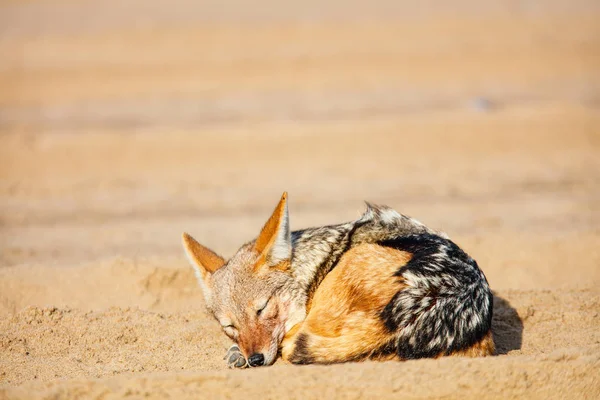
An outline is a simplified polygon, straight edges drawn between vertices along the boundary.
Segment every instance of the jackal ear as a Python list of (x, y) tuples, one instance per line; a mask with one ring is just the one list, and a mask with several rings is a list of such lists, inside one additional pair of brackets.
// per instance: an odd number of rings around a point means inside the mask
[[(261, 256), (261, 258), (267, 266), (276, 266), (291, 259), (292, 251), (291, 235), (287, 202), (287, 192), (284, 192), (278, 204), (273, 213), (262, 229), (255, 243), (255, 249)], [(264, 264), (259, 262), (257, 265)]]
[(195, 271), (196, 277), (203, 288), (206, 288), (207, 281), (210, 275), (225, 264), (225, 260), (211, 250), (203, 246), (187, 233), (182, 233), (182, 240), (184, 249), (188, 259)]

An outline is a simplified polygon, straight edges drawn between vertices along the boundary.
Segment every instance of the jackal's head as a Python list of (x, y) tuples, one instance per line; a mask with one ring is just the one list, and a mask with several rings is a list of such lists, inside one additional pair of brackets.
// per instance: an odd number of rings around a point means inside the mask
[(231, 259), (227, 261), (207, 248), (201, 245), (185, 232), (183, 236), (183, 242), (186, 253), (196, 273), (204, 294), (208, 308), (221, 325), (227, 336), (237, 343), (251, 366), (270, 365), (275, 361), (281, 341), (289, 326), (290, 315), (297, 308), (292, 297), (294, 283), (290, 270), (292, 250), (287, 203), (287, 193), (284, 193), (278, 205), (255, 241), (243, 245)]

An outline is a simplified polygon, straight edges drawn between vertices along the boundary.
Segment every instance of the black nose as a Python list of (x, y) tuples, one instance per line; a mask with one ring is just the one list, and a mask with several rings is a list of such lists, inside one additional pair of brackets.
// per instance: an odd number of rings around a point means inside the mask
[(252, 367), (262, 366), (264, 363), (264, 358), (263, 354), (259, 353), (255, 353), (250, 356), (248, 360), (249, 365)]

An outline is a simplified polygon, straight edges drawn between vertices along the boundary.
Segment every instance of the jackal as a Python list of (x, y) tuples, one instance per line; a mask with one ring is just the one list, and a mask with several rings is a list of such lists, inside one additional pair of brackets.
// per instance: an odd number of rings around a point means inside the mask
[(256, 239), (245, 244), (227, 261), (184, 233), (183, 244), (203, 292), (207, 307), (234, 343), (226, 357), (230, 367), (271, 365), (280, 354), (284, 360), (293, 363), (334, 363), (372, 359), (383, 360), (394, 359), (403, 360), (454, 355), (485, 356), (493, 354), (494, 344), (491, 329), (493, 298), (488, 282), (476, 262), (446, 236), (388, 207), (368, 204), (359, 220), (290, 232), (287, 197), (285, 193)]

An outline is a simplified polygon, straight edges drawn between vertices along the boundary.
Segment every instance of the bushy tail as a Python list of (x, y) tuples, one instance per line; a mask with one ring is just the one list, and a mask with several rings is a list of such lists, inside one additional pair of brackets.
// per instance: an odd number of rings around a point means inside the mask
[(466, 349), (478, 342), (488, 333), (491, 327), (493, 304), (493, 297), (486, 278), (475, 261), (449, 240), (436, 235), (426, 234), (418, 234), (383, 242), (380, 244), (413, 253), (413, 258), (395, 274), (402, 278), (406, 286), (402, 291), (398, 292), (381, 313), (388, 329), (398, 333), (397, 348), (400, 358), (409, 359), (448, 355), (456, 351)]

